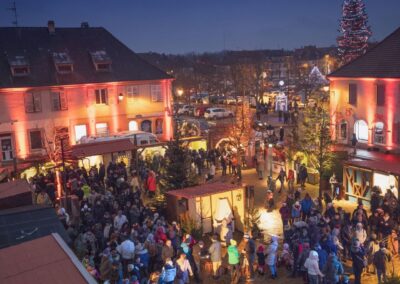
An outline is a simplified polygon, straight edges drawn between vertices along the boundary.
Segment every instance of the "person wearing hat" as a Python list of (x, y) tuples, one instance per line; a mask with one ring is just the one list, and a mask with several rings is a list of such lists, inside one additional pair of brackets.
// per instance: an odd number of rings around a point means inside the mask
[(245, 245), (243, 252), (245, 255), (245, 262), (244, 266), (246, 271), (248, 272), (247, 277), (247, 281), (254, 281), (254, 270), (253, 265), (255, 260), (256, 252), (255, 244), (254, 240), (250, 238), (249, 234), (245, 234), (243, 238)]
[(219, 275), (218, 274), (219, 267), (221, 266), (221, 262), (222, 258), (221, 253), (221, 244), (218, 240), (218, 236), (217, 235), (213, 235), (212, 239), (212, 243), (210, 247), (209, 248), (210, 259), (212, 263), (213, 271), (213, 278), (216, 279), (217, 279)]
[(309, 284), (318, 284), (319, 282), (319, 277), (324, 277), (324, 274), (320, 271), (318, 259), (318, 254), (315, 250), (311, 250), (309, 254), (309, 256), (306, 260), (304, 264), (305, 269), (306, 268), (308, 275)]
[(270, 269), (271, 275), (270, 277), (273, 279), (277, 278), (277, 270), (276, 265), (277, 261), (278, 243), (278, 237), (276, 236), (272, 236), (270, 245), (269, 245), (267, 250), (266, 252), (267, 256), (266, 263)]
[(301, 205), (299, 201), (296, 201), (292, 207), (291, 213), (293, 221), (296, 222), (300, 220), (301, 212)]
[(385, 283), (387, 280), (387, 268), (388, 264), (392, 261), (392, 257), (390, 252), (386, 249), (386, 244), (382, 241), (379, 245), (380, 249), (374, 254), (373, 258), (373, 262), (376, 268), (376, 270), (378, 281), (379, 284), (382, 283), (382, 279)]
[(352, 244), (350, 252), (352, 259), (352, 264), (353, 272), (355, 277), (354, 284), (361, 284), (361, 277), (364, 267), (365, 269), (366, 263), (365, 256), (365, 252), (359, 240), (355, 239)]
[(233, 239), (231, 239), (227, 250), (228, 256), (228, 263), (230, 267), (231, 283), (238, 283), (240, 276), (239, 266), (240, 260), (240, 254), (237, 247), (237, 242)]
[(133, 261), (135, 254), (135, 244), (129, 239), (125, 239), (119, 246), (118, 245), (116, 249), (121, 256), (122, 260), (124, 275), (126, 275), (126, 269), (127, 265)]

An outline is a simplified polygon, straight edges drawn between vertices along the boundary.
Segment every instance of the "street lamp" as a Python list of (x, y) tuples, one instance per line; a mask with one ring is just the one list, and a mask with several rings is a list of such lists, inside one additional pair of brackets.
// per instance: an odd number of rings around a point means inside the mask
[(123, 100), (124, 96), (121, 92), (118, 96), (118, 101), (121, 102)]
[(177, 88), (177, 93), (180, 98), (182, 96), (184, 92), (183, 89), (179, 88), (178, 90)]
[(329, 90), (329, 86), (324, 86), (323, 89), (323, 91), (328, 92)]

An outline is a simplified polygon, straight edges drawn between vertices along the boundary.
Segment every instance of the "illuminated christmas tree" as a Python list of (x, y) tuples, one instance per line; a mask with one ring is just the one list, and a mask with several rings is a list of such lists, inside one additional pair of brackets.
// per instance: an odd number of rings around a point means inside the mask
[(371, 30), (369, 25), (368, 27), (368, 17), (365, 9), (365, 5), (362, 0), (344, 0), (342, 11), (342, 16), (339, 30), (341, 34), (337, 39), (339, 56), (343, 63), (347, 63), (355, 59), (366, 52), (368, 45), (368, 40), (371, 35)]

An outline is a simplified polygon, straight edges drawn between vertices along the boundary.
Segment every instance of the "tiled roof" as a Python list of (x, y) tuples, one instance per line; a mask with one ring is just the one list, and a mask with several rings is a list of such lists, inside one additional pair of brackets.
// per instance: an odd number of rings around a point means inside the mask
[(97, 283), (88, 273), (72, 252), (57, 234), (44, 237), (0, 250), (0, 283), (24, 284), (27, 283), (49, 283), (68, 284), (72, 283), (76, 284), (93, 283)]
[(351, 78), (400, 78), (400, 27), (374, 47), (358, 58), (352, 61), (333, 72), (328, 77), (332, 78), (336, 77)]
[[(169, 75), (142, 59), (105, 29), (100, 27), (66, 28), (56, 28), (54, 34), (50, 34), (47, 27), (5, 27), (0, 29), (0, 88), (11, 87), (24, 87), (49, 86), (93, 83), (171, 79)], [(68, 54), (69, 59), (73, 64), (73, 72), (69, 74), (59, 74), (56, 70), (53, 57), (54, 53), (59, 54)], [(92, 58), (92, 54), (103, 50), (111, 61), (111, 71), (96, 71)], [(29, 64), (30, 73), (26, 76), (13, 77), (9, 66), (15, 62)]]
[(172, 190), (167, 192), (168, 195), (189, 199), (197, 197), (207, 196), (212, 194), (224, 192), (243, 188), (243, 186), (239, 186), (234, 184), (219, 182), (214, 182), (216, 183), (211, 183), (192, 187), (176, 190)]

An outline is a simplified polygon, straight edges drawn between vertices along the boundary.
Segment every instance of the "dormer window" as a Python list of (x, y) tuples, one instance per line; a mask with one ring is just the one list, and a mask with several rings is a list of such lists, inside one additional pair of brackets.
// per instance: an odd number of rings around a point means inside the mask
[(68, 53), (66, 52), (55, 52), (52, 54), (54, 63), (57, 71), (60, 74), (68, 74), (73, 72), (73, 63)]
[(102, 50), (98, 50), (100, 51), (96, 51), (90, 52), (90, 53), (92, 60), (93, 63), (95, 67), (96, 71), (102, 72), (106, 72), (111, 71), (111, 64), (112, 62), (106, 51)]
[(15, 77), (21, 77), (26, 76), (30, 74), (30, 71), (29, 64), (25, 56), (15, 56), (11, 58), (8, 59), (11, 70), (12, 75)]

